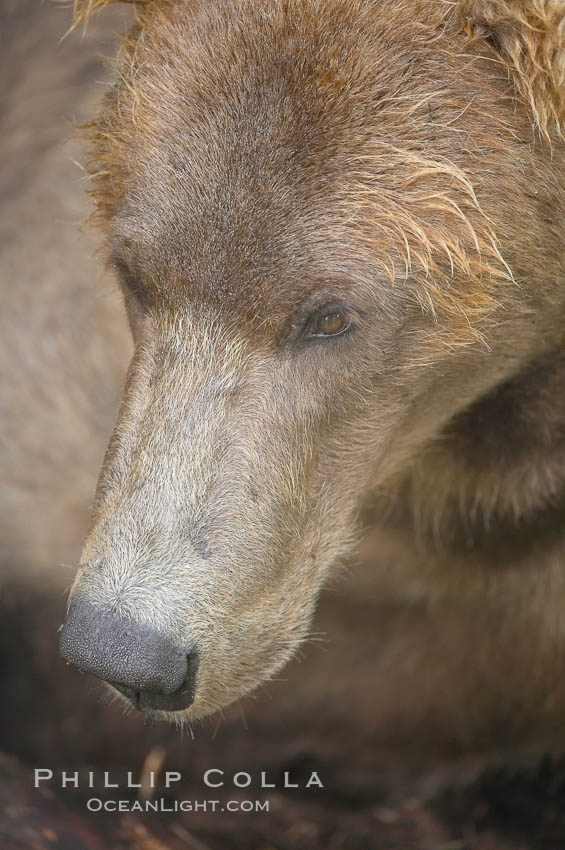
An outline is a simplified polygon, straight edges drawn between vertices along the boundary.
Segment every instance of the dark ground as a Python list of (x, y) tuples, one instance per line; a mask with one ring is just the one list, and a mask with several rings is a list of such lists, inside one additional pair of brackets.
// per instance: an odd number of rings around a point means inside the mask
[[(218, 726), (215, 720), (182, 737), (172, 728), (150, 725), (136, 712), (126, 717), (120, 707), (103, 701), (101, 684), (66, 667), (56, 654), (57, 627), (64, 609), (64, 598), (40, 598), (16, 588), (3, 592), (1, 669), (2, 697), (0, 732), (0, 847), (4, 850), (79, 850), (278, 850), (563, 850), (565, 846), (565, 764), (546, 759), (530, 770), (456, 768), (419, 771), (396, 770), (390, 757), (373, 752), (361, 729), (353, 730), (334, 708), (327, 716), (305, 717), (302, 686), (312, 689), (312, 675), (321, 658), (318, 650), (309, 651), (303, 664), (292, 664), (287, 679), (270, 686), (270, 699), (261, 697), (229, 712)], [(170, 808), (175, 800), (218, 800), (220, 809), (229, 800), (270, 800), (270, 813), (187, 812), (102, 814), (86, 811), (86, 800), (91, 797), (134, 800), (139, 791), (124, 788), (128, 769), (136, 782), (153, 761), (161, 764), (160, 771), (178, 769), (184, 776), (172, 792), (158, 785), (153, 798), (164, 798)], [(33, 788), (33, 768), (97, 771), (97, 789), (61, 790), (59, 781)], [(251, 789), (206, 789), (201, 776), (209, 767), (224, 769), (226, 778), (243, 769), (254, 777)], [(284, 771), (303, 786), (314, 769), (319, 773), (325, 788), (282, 789)], [(103, 770), (111, 771), (110, 780), (122, 783), (119, 792), (100, 788)], [(260, 790), (258, 777), (263, 769), (277, 790)]]

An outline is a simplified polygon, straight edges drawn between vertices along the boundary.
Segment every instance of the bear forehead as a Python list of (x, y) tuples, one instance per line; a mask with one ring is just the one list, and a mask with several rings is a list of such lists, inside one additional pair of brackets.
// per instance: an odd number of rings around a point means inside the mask
[[(110, 236), (110, 251), (121, 253), (129, 264), (143, 269), (145, 284), (183, 298), (185, 293), (255, 311), (274, 296), (283, 281), (283, 298), (296, 298), (329, 276), (356, 275), (375, 252), (375, 242), (369, 245), (359, 223), (360, 181), (379, 183), (386, 193), (395, 179), (388, 155), (375, 156), (375, 138), (392, 147), (419, 147), (429, 129), (415, 120), (413, 104), (440, 94), (435, 118), (443, 100), (453, 113), (468, 103), (464, 83), (457, 79), (458, 98), (448, 91), (446, 64), (430, 62), (430, 35), (439, 27), (445, 11), (428, 2), (336, 3), (275, 0), (269, 4), (235, 0), (221, 3), (150, 3), (138, 27), (124, 44), (120, 77), (94, 130), (94, 155), (100, 169), (94, 179), (99, 211)], [(394, 229), (384, 228), (378, 250), (388, 260), (397, 247), (389, 243)], [(365, 206), (373, 218), (379, 213), (373, 199)], [(398, 231), (393, 238), (399, 243), (406, 239)], [(460, 145), (461, 139), (454, 135), (451, 144)]]

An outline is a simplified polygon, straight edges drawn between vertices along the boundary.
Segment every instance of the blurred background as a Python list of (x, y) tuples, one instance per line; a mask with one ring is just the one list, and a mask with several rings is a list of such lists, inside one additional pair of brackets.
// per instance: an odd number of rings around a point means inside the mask
[[(387, 632), (410, 631), (412, 623), (396, 610), (377, 610), (370, 582), (371, 540), (361, 547), (358, 559), (323, 594), (311, 641), (280, 677), (243, 702), (183, 735), (109, 701), (104, 685), (66, 666), (57, 654), (57, 637), (84, 534), (97, 475), (115, 415), (130, 351), (129, 335), (116, 287), (96, 262), (94, 241), (84, 223), (90, 209), (75, 126), (93, 117), (111, 74), (103, 58), (116, 52), (117, 35), (128, 23), (128, 11), (115, 7), (96, 18), (85, 32), (72, 30), (70, 7), (41, 0), (0, 0), (0, 846), (1, 850), (53, 848), (134, 848), (138, 850), (356, 850), (382, 848), (451, 850), (565, 847), (564, 773), (561, 764), (545, 760), (526, 770), (520, 763), (484, 765), (467, 745), (463, 729), (444, 731), (426, 692), (416, 705), (403, 685), (413, 674), (400, 657), (382, 657)], [(170, 799), (269, 800), (269, 813), (92, 814), (84, 803), (94, 793), (87, 788), (61, 789), (59, 781), (33, 788), (33, 768), (113, 774), (122, 785), (118, 796), (134, 800), (139, 791), (122, 788), (128, 771), (136, 779), (177, 769), (184, 778), (171, 791), (159, 786), (146, 794)], [(201, 775), (210, 768), (224, 769), (227, 779), (240, 770), (253, 775), (251, 789), (205, 789)], [(303, 788), (313, 770), (319, 774), (325, 788)], [(277, 788), (260, 790), (261, 770)], [(285, 771), (300, 788), (283, 789)], [(116, 791), (97, 789), (96, 796), (116, 797)]]

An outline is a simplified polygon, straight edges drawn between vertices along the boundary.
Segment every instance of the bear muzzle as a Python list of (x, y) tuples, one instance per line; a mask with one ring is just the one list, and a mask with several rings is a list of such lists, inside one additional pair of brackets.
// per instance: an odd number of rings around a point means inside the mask
[(107, 682), (139, 708), (172, 712), (186, 710), (194, 700), (196, 674), (198, 666), (198, 653), (192, 649), (188, 651), (175, 645), (167, 635), (144, 623), (102, 611), (87, 601), (77, 600), (70, 607), (60, 637), (60, 652), (64, 659), (76, 666), (79, 670), (90, 673)]

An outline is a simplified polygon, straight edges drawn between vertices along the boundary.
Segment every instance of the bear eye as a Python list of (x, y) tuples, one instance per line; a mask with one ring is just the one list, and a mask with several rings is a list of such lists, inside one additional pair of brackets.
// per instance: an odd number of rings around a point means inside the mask
[(306, 326), (306, 335), (309, 337), (315, 337), (319, 338), (339, 336), (347, 332), (352, 327), (352, 320), (350, 314), (344, 307), (337, 305), (333, 305), (318, 310), (309, 317)]
[(116, 274), (124, 295), (128, 304), (133, 303), (143, 308), (146, 306), (146, 293), (140, 279), (139, 275), (131, 268), (120, 257), (113, 257), (110, 262)]

